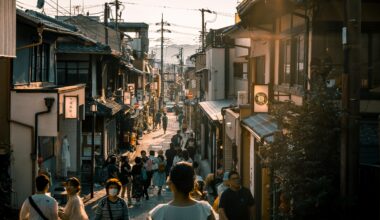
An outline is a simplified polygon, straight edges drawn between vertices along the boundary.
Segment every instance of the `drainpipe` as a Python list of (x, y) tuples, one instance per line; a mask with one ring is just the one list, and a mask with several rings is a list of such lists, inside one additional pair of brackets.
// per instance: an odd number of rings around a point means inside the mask
[(23, 46), (17, 48), (16, 50), (20, 50), (23, 49), (37, 46), (42, 44), (43, 43), (43, 39), (42, 35), (43, 31), (43, 27), (42, 26), (38, 26), (40, 27), (37, 27), (37, 33), (39, 37), (39, 39), (37, 43), (35, 43)]
[[(39, 152), (38, 147), (38, 119), (40, 115), (50, 113), (51, 111), (51, 109), (55, 100), (54, 98), (50, 97), (46, 97), (45, 99), (44, 97), (45, 103), (46, 108), (47, 106), (47, 110), (35, 113), (35, 124), (34, 129), (35, 127), (34, 138), (34, 152), (32, 152), (32, 154), (33, 166), (35, 166), (35, 162)], [(33, 178), (35, 178), (36, 175), (35, 174)], [(35, 172), (35, 170), (32, 171)]]
[(35, 191), (35, 175), (36, 177), (35, 170), (36, 166), (35, 168), (36, 157), (34, 153), (35, 151), (36, 146), (34, 141), (34, 137), (35, 131), (34, 127), (30, 125), (18, 121), (12, 120), (8, 121), (16, 124), (30, 129), (31, 133), (32, 153), (31, 152), (32, 168), (32, 192), (34, 195)]

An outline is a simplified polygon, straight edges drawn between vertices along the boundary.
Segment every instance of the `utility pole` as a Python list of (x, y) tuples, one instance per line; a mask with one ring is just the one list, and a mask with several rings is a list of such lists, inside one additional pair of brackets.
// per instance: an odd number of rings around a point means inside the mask
[(108, 43), (108, 27), (107, 29), (108, 24), (109, 10), (109, 8), (108, 3), (105, 3), (104, 16), (105, 36), (105, 42), (108, 46), (109, 41)]
[(202, 47), (202, 51), (204, 51), (205, 47), (205, 29), (204, 14), (205, 12), (212, 13), (209, 9), (202, 9), (204, 8), (198, 10), (201, 11), (202, 17), (202, 28), (201, 37)]
[(172, 33), (171, 32), (171, 31), (167, 29), (164, 28), (164, 26), (169, 26), (171, 25), (167, 22), (164, 22), (163, 19), (163, 13), (162, 16), (161, 21), (160, 23), (156, 23), (156, 25), (161, 25), (160, 31), (159, 29), (158, 32), (161, 32), (161, 64), (160, 62), (161, 68), (161, 98), (160, 105), (161, 109), (163, 107), (164, 97), (164, 70), (163, 53), (164, 36), (164, 32)]
[(183, 72), (183, 48), (181, 48), (183, 47), (179, 48), (179, 52), (178, 57), (180, 61), (180, 73), (182, 76)]
[(359, 141), (360, 109), (360, 76), (361, 28), (361, 0), (345, 0), (345, 26), (343, 30), (344, 62), (344, 70), (342, 76), (342, 107), (343, 115), (341, 123), (342, 130), (341, 135), (341, 163), (340, 188), (342, 201), (349, 201), (353, 203), (344, 206), (343, 214), (345, 219), (357, 219), (358, 215), (357, 206), (358, 206), (359, 160)]

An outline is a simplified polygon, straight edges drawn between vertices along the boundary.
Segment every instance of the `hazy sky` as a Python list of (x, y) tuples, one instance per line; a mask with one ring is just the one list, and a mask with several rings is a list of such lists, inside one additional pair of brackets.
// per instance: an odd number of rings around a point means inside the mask
[[(168, 38), (165, 44), (199, 44), (199, 35), (201, 28), (201, 12), (197, 9), (205, 8), (218, 13), (217, 15), (205, 13), (205, 20), (207, 23), (206, 27), (216, 29), (234, 24), (234, 13), (236, 12), (237, 0), (121, 0), (122, 5), (122, 19), (127, 22), (144, 22), (149, 24), (149, 30), (150, 45), (153, 46), (160, 43), (159, 40), (160, 34), (156, 32), (160, 27), (154, 24), (161, 21), (161, 15), (163, 12), (164, 20), (172, 25), (166, 29), (170, 29), (173, 33), (165, 33), (165, 38)], [(88, 10), (90, 14), (100, 16), (103, 20), (104, 3), (111, 1), (99, 0), (71, 0), (71, 14), (78, 14), (78, 6), (74, 13), (74, 7), (79, 5), (79, 10), (82, 14), (83, 4), (85, 14)], [(44, 10), (48, 15), (55, 16), (57, 12), (56, 8), (57, 0), (45, 0)], [(16, 0), (18, 8), (31, 9), (41, 11), (35, 7), (38, 0)], [(68, 15), (70, 10), (70, 0), (58, 0), (58, 15)], [(113, 17), (115, 17), (115, 7), (112, 8)]]

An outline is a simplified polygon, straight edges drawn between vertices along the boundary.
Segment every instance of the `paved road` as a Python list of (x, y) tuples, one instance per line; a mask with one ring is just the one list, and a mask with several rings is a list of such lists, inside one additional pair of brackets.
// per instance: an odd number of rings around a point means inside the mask
[[(178, 124), (176, 121), (176, 116), (172, 113), (168, 113), (168, 128), (165, 135), (163, 129), (159, 129), (150, 133), (143, 135), (143, 139), (139, 141), (140, 145), (138, 145), (136, 150), (133, 154), (129, 154), (130, 158), (134, 158), (135, 156), (139, 156), (141, 150), (146, 150), (147, 152), (151, 149), (158, 150), (157, 146), (161, 146), (164, 151), (169, 148), (170, 141), (171, 137), (175, 134), (178, 129)], [(132, 207), (129, 209), (130, 213), (131, 219), (136, 220), (145, 220), (149, 211), (157, 205), (161, 203), (165, 203), (171, 200), (172, 196), (171, 192), (167, 190), (163, 190), (162, 195), (157, 197), (157, 189), (152, 188), (148, 191), (150, 198), (149, 200), (143, 200), (139, 205), (135, 205), (135, 201), (132, 202)], [(97, 201), (105, 195), (105, 190), (101, 187), (99, 187), (94, 194), (94, 198), (85, 202), (86, 211), (91, 219), (94, 219), (94, 209), (97, 205)]]

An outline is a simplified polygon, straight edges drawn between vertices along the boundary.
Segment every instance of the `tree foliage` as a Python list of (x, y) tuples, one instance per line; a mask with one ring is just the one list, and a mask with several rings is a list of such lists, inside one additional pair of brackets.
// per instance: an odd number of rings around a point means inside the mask
[(262, 147), (260, 151), (265, 165), (272, 169), (275, 183), (281, 191), (272, 193), (281, 193), (281, 204), (274, 208), (278, 209), (275, 220), (280, 216), (286, 219), (330, 219), (331, 215), (337, 212), (337, 205), (339, 177), (339, 109), (329, 89), (326, 87), (325, 78), (330, 70), (322, 65), (318, 69), (314, 69), (315, 79), (311, 82), (312, 88), (306, 95), (302, 106), (298, 106), (291, 102), (274, 103), (271, 107), (271, 113), (276, 119), (281, 130), (280, 134), (276, 135), (275, 141)]

